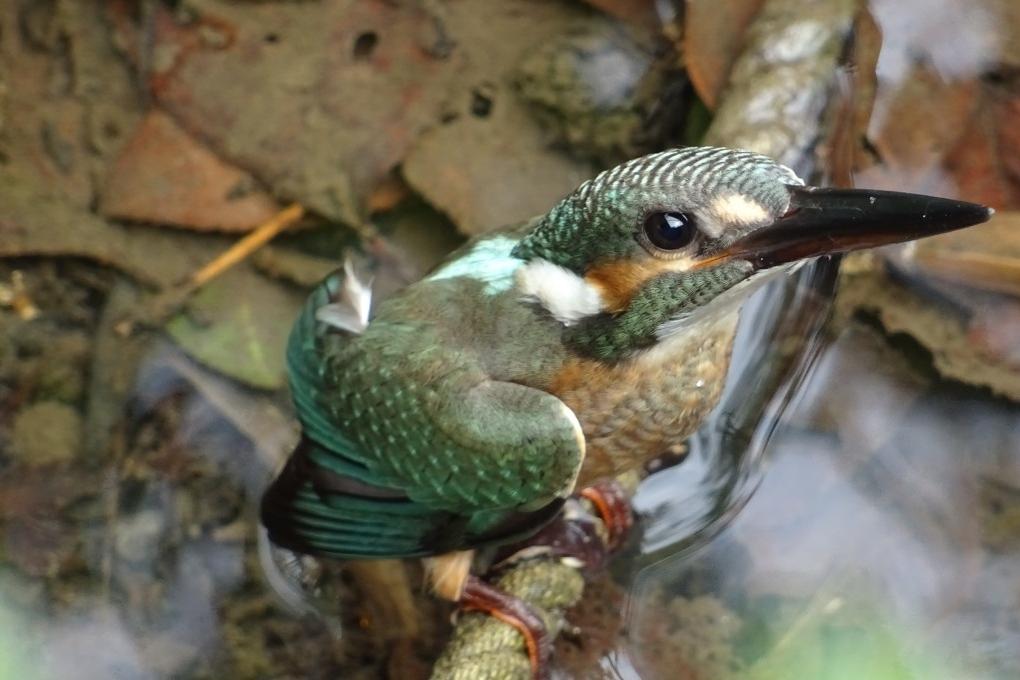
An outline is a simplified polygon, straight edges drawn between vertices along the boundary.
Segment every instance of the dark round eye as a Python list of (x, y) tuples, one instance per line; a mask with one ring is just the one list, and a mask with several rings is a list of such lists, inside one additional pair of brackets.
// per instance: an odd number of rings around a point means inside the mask
[(693, 241), (697, 233), (697, 229), (694, 218), (686, 213), (674, 212), (666, 212), (662, 213), (653, 213), (646, 218), (644, 225), (644, 232), (649, 242), (656, 247), (665, 250), (675, 250), (686, 247)]

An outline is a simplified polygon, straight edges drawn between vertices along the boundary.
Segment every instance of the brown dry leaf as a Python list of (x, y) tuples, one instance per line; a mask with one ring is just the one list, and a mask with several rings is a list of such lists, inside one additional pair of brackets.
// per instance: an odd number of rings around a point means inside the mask
[(999, 100), (996, 107), (997, 125), (997, 148), (1002, 164), (1002, 169), (1006, 177), (1010, 181), (1016, 207), (1020, 207), (1020, 92), (1015, 92)]
[(312, 255), (284, 246), (267, 245), (252, 254), (250, 262), (257, 270), (266, 275), (304, 288), (312, 288), (322, 281), (326, 276), (341, 266), (343, 262), (339, 259), (333, 259)]
[[(512, 83), (514, 71), (524, 58), (569, 28), (585, 22), (605, 21), (564, 3), (487, 0), (485, 4), (453, 5), (446, 22), (467, 58), (461, 75), (462, 87), (451, 100), (452, 109), (443, 124), (424, 134), (405, 159), (403, 170), (408, 183), (438, 209), (447, 214), (464, 234), (475, 234), (543, 213), (596, 170), (550, 147), (546, 133), (519, 100)], [(492, 35), (515, 36), (513, 40), (492, 41)]]
[(728, 79), (730, 70), (742, 48), (745, 30), (762, 5), (762, 0), (688, 0), (685, 5), (683, 56), (686, 68), (693, 85), (702, 101), (713, 111), (716, 107), (719, 96)]
[(649, 31), (658, 31), (660, 23), (654, 0), (584, 0), (590, 5), (609, 15), (637, 28)]
[(0, 153), (7, 169), (61, 194), (65, 200), (82, 207), (89, 207), (94, 200), (93, 179), (101, 174), (104, 157), (115, 150), (137, 116), (138, 103), (127, 65), (117, 57), (99, 13), (91, 7), (97, 3), (62, 0), (58, 2), (0, 3), (0, 90), (0, 126), (4, 135), (0, 139)]
[(109, 217), (181, 226), (198, 230), (249, 231), (280, 211), (280, 206), (263, 191), (259, 190), (255, 181), (248, 173), (226, 163), (184, 131), (165, 114), (152, 109), (138, 125), (109, 172), (101, 198), (100, 211)]
[(522, 105), (506, 94), (502, 101), (498, 101), (487, 118), (465, 117), (438, 128), (425, 135), (405, 161), (404, 174), (409, 183), (430, 202), (447, 214), (464, 234), (473, 235), (530, 218), (543, 213), (582, 182), (594, 174), (595, 169), (547, 147), (544, 136)]
[[(382, 0), (325, 0), (315, 3), (233, 3), (222, 0), (197, 0), (188, 4), (194, 20), (181, 24), (166, 10), (158, 10), (154, 32), (156, 43), (150, 80), (155, 97), (183, 128), (209, 144), (221, 156), (250, 171), (271, 187), (273, 194), (293, 199), (328, 217), (359, 225), (365, 215), (367, 197), (428, 127), (470, 111), (475, 92), (501, 80), (523, 54), (563, 28), (566, 22), (586, 15), (581, 8), (535, 0), (491, 0), (486, 4), (393, 3)], [(251, 106), (252, 93), (258, 93), (258, 106)]]
[(925, 0), (877, 0), (870, 4), (885, 38), (878, 66), (879, 88), (869, 138), (883, 165), (865, 169), (859, 179), (877, 186), (958, 196), (1002, 208), (1020, 205), (1020, 134), (1016, 133), (1020, 109), (1015, 68), (1017, 64), (1016, 38), (1020, 36), (1020, 12), (1010, 0), (943, 0), (934, 12)]
[(960, 283), (987, 291), (1002, 293), (1020, 297), (1020, 212), (1000, 212), (995, 214), (989, 222), (962, 230), (918, 241), (908, 251), (909, 262), (924, 274), (955, 283)]
[(437, 58), (441, 40), (434, 20), (415, 3), (393, 3), (380, 0), (329, 0), (313, 3), (233, 3), (217, 0), (189, 3), (198, 16), (187, 24), (179, 24), (168, 11), (160, 10), (155, 24), (156, 56), (151, 80), (154, 95), (185, 129), (208, 142), (220, 155), (248, 169), (272, 187), (273, 193), (293, 199), (328, 217), (359, 224), (365, 195), (397, 164), (418, 134), (439, 117), (443, 97), (458, 60)]
[(948, 155), (944, 165), (951, 175), (961, 196), (1001, 209), (1020, 209), (1020, 113), (1020, 81), (1007, 77), (1003, 83), (987, 82), (981, 85), (977, 109), (969, 121), (957, 145)]
[(919, 172), (936, 166), (959, 141), (969, 119), (977, 108), (979, 91), (977, 83), (972, 80), (947, 81), (928, 65), (917, 65), (896, 91), (883, 91), (883, 83), (879, 84), (879, 95), (871, 122), (868, 136), (885, 164), (898, 168), (908, 168)]
[(383, 178), (380, 183), (375, 186), (369, 195), (366, 202), (366, 210), (370, 214), (384, 213), (395, 208), (400, 203), (408, 198), (412, 193), (403, 178), (396, 174), (390, 174)]
[(834, 106), (832, 130), (827, 143), (826, 167), (827, 183), (839, 187), (853, 187), (855, 169), (866, 165), (870, 160), (870, 153), (866, 144), (866, 134), (874, 105), (877, 88), (876, 68), (882, 45), (881, 31), (870, 11), (862, 7), (855, 18), (846, 68), (840, 70), (837, 75), (838, 94)]
[(996, 139), (995, 114), (984, 102), (967, 123), (958, 142), (945, 158), (943, 166), (955, 181), (960, 195), (972, 201), (1000, 208), (1010, 205), (1012, 190), (1004, 174)]
[(161, 229), (135, 229), (110, 223), (77, 206), (61, 192), (50, 190), (22, 174), (10, 174), (0, 171), (0, 257), (53, 256), (83, 257), (117, 268), (143, 283), (156, 287), (164, 287), (178, 282), (209, 260), (209, 253), (225, 249), (228, 243), (226, 239)]
[(993, 13), (998, 40), (998, 46), (1001, 51), (1000, 55), (1001, 63), (1008, 68), (1020, 67), (1020, 4), (1012, 0), (988, 0)]
[(13, 468), (6, 471), (0, 479), (0, 513), (3, 557), (30, 576), (54, 576), (74, 553), (78, 544), (78, 533), (62, 515), (63, 510), (78, 499), (97, 491), (96, 481), (77, 471), (71, 472), (51, 467), (33, 470)]

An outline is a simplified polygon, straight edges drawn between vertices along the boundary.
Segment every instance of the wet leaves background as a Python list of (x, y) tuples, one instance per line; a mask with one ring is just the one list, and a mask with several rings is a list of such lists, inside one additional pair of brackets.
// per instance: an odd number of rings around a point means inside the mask
[[(1020, 12), (1011, 0), (873, 0), (865, 16), (853, 2), (824, 3), (791, 19), (778, 2), (672, 3), (561, 0), (233, 2), (222, 0), (11, 0), (0, 6), (0, 645), (22, 649), (42, 677), (425, 677), (447, 631), (447, 610), (414, 588), (390, 608), (356, 570), (341, 573), (324, 619), (296, 617), (267, 588), (256, 554), (254, 500), (295, 437), (281, 363), (286, 334), (306, 291), (349, 252), (374, 273), (382, 297), (427, 271), (466, 237), (535, 215), (600, 168), (647, 151), (702, 138), (710, 111), (737, 122), (727, 136), (754, 141), (787, 110), (789, 136), (770, 142), (794, 164), (813, 157), (833, 181), (960, 196), (1000, 210), (989, 225), (888, 253), (849, 260), (822, 359), (773, 444), (767, 482), (730, 528), (697, 556), (680, 555), (647, 569), (637, 554), (597, 585), (571, 617), (584, 633), (558, 643), (562, 671), (576, 677), (790, 678), (789, 668), (831, 667), (836, 656), (867, 677), (1016, 677), (1019, 660), (1020, 470), (1017, 400), (1020, 396)], [(311, 212), (299, 226), (201, 290), (158, 328), (137, 327), (140, 311), (292, 200)], [(830, 91), (796, 47), (817, 28), (857, 12), (855, 44), (830, 46), (850, 61), (843, 88)], [(767, 78), (803, 79), (803, 93), (829, 112), (800, 120), (815, 102), (769, 99)], [(376, 582), (416, 583), (412, 566)], [(407, 638), (408, 601), (421, 619)]]

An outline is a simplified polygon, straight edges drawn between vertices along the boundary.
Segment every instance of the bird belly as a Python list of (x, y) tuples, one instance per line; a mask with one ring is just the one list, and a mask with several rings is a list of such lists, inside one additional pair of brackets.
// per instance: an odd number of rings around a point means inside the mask
[(735, 313), (713, 323), (706, 333), (699, 327), (691, 333), (678, 334), (634, 358), (612, 365), (585, 358), (570, 358), (554, 382), (551, 391), (573, 410), (581, 423), (586, 440), (586, 454), (577, 485), (584, 486), (597, 479), (635, 469), (680, 444), (698, 428), (719, 400), (727, 373), (737, 317)]

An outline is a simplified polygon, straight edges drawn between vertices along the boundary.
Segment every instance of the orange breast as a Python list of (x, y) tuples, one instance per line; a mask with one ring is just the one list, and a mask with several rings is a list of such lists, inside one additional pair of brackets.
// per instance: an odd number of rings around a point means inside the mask
[(554, 381), (551, 390), (575, 412), (582, 426), (587, 442), (586, 455), (578, 485), (583, 486), (598, 478), (616, 474), (642, 465), (689, 437), (700, 425), (718, 401), (725, 381), (737, 317), (735, 313), (717, 321), (708, 331), (675, 336), (634, 358), (614, 365), (607, 365), (594, 360), (578, 358), (569, 359)]

